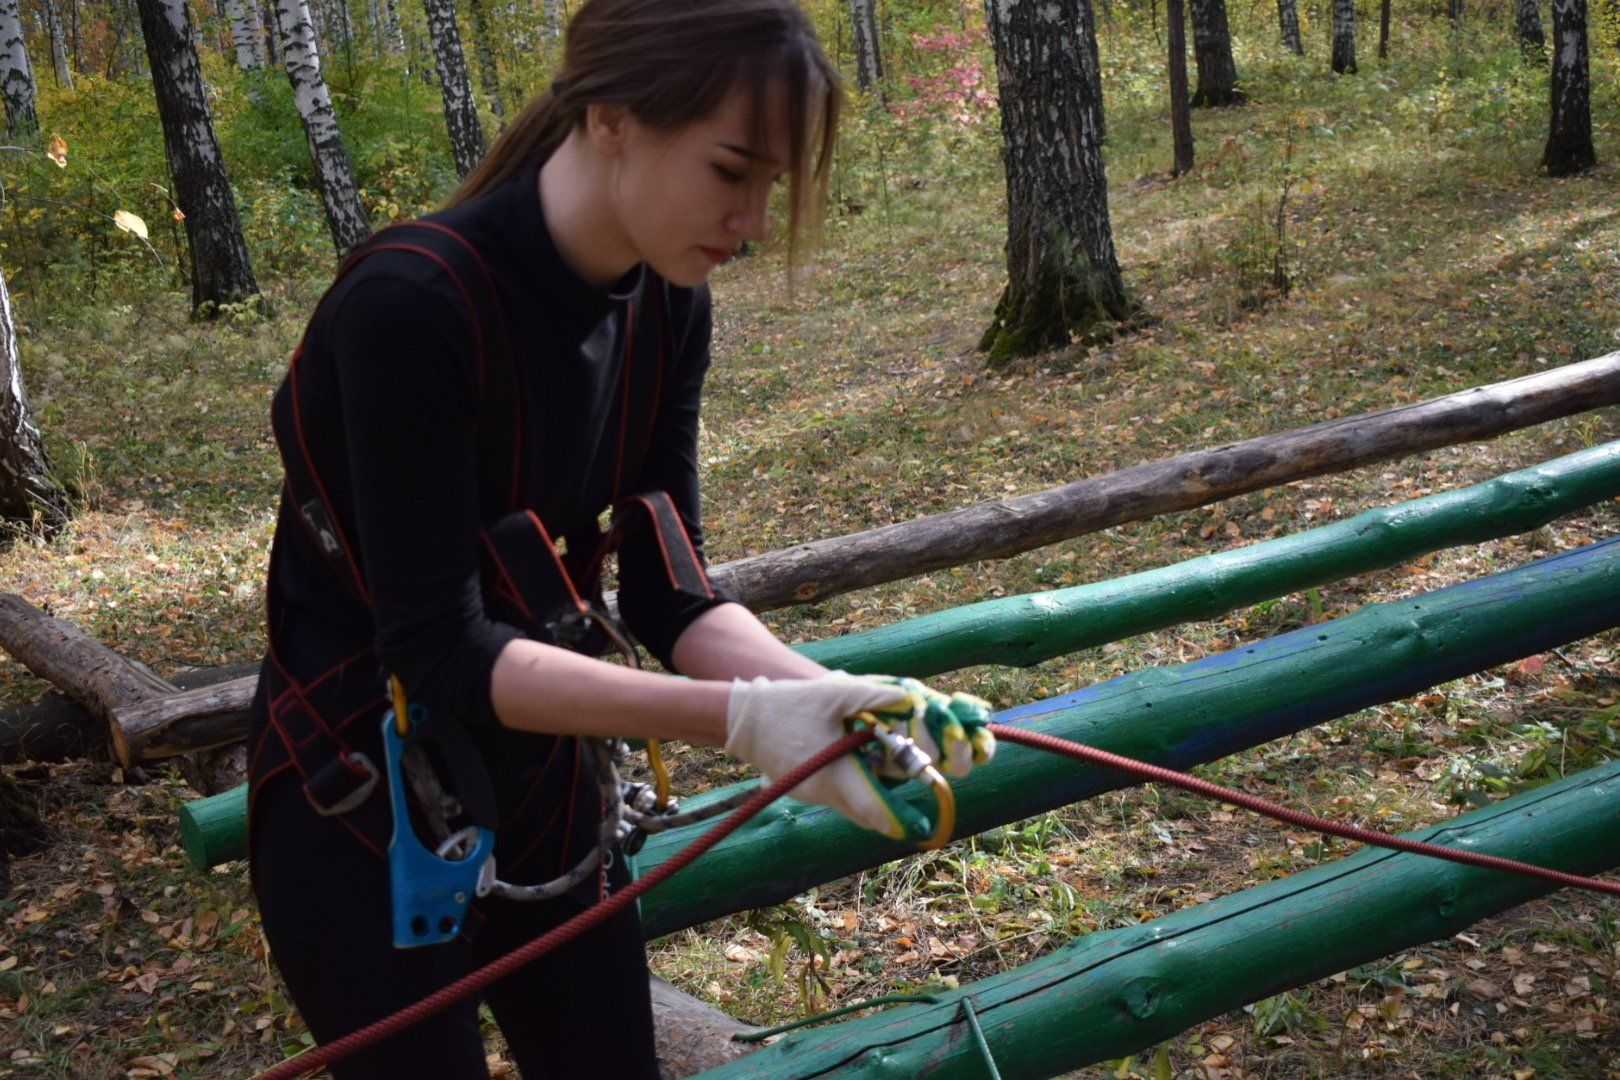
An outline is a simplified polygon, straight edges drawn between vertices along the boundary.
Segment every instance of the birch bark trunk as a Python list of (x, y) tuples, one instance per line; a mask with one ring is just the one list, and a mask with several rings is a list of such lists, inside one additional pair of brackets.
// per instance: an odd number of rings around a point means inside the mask
[(186, 0), (139, 0), (138, 4), (146, 52), (150, 64), (176, 203), (182, 212), (191, 256), (193, 318), (214, 318), (219, 306), (253, 300), (263, 305), (250, 263), (233, 195), (209, 113)]
[(257, 71), (266, 65), (263, 51), (263, 36), (260, 28), (257, 7), (253, 0), (226, 0), (231, 39), (239, 69), (245, 71)]
[(394, 55), (403, 55), (407, 50), (401, 21), (399, 17), (397, 0), (385, 0), (383, 7), (385, 15), (384, 37), (387, 51)]
[(277, 0), (276, 9), (282, 41), (282, 53), (292, 92), (306, 134), (329, 227), (337, 251), (341, 255), (365, 239), (371, 233), (368, 217), (359, 199), (357, 185), (320, 64), (320, 58), (307, 0)]
[(8, 139), (25, 140), (39, 131), (35, 104), (36, 88), (32, 69), (27, 52), (19, 0), (0, 0), (0, 95), (4, 100)]
[(883, 75), (883, 69), (876, 8), (876, 0), (849, 0), (848, 4), (852, 29), (852, 41), (855, 55), (858, 86), (864, 93), (880, 86)]
[(54, 532), (68, 521), (67, 497), (52, 472), (39, 430), (34, 424), (24, 388), (13, 314), (4, 274), (0, 271), (0, 518), (39, 531)]
[(1551, 84), (1551, 109), (1549, 135), (1540, 166), (1550, 176), (1570, 175), (1594, 167), (1597, 163), (1593, 141), (1586, 0), (1551, 0), (1554, 50)]
[(1106, 338), (1139, 311), (1126, 292), (1113, 244), (1102, 153), (1102, 104), (1095, 92), (1099, 79), (1097, 55), (1085, 31), (1087, 0), (986, 0), (985, 6), (999, 74), (1008, 207), (1007, 284), (980, 344), (992, 365), (1073, 342)]
[(1237, 88), (1238, 74), (1233, 56), (1225, 0), (1191, 0), (1190, 9), (1194, 35), (1194, 50), (1197, 73), (1197, 86), (1192, 99), (1192, 107), (1217, 107), (1241, 104), (1246, 98)]
[(505, 110), (486, 0), (468, 0), (472, 19), (476, 55), (480, 69), (480, 82), (494, 116), (504, 122)]
[(56, 82), (59, 87), (70, 90), (74, 89), (74, 82), (69, 60), (67, 35), (55, 0), (41, 0), (41, 11), (48, 33), (54, 68)]
[(1353, 74), (1357, 72), (1355, 44), (1355, 0), (1333, 0), (1333, 31), (1331, 69), (1335, 74)]
[(1304, 56), (1304, 49), (1300, 29), (1297, 6), (1297, 0), (1277, 0), (1281, 42), (1287, 49), (1297, 55)]
[(424, 0), (453, 158), (459, 175), (464, 178), (484, 155), (485, 145), (458, 27), (454, 0)]

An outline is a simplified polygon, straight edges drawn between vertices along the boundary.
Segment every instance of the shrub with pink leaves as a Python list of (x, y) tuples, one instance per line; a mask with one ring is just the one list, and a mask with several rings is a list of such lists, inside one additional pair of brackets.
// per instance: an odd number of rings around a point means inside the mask
[(963, 130), (978, 127), (994, 115), (998, 102), (983, 59), (987, 50), (987, 31), (983, 25), (970, 22), (966, 28), (919, 32), (911, 35), (911, 46), (918, 53), (933, 58), (938, 69), (935, 73), (904, 78), (915, 94), (911, 99), (893, 104), (893, 113), (902, 124), (936, 117)]

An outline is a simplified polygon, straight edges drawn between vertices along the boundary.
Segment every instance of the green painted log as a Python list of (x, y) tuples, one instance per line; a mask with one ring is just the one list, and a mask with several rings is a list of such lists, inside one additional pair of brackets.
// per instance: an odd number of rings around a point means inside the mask
[[(831, 1077), (978, 1079), (988, 1074), (963, 1021), (961, 1001), (970, 999), (1003, 1077), (1046, 1077), (1143, 1050), (1231, 1009), (1424, 942), (1443, 939), (1478, 921), (1552, 890), (1545, 882), (1371, 847), (1344, 859), (1173, 913), (1144, 925), (1082, 936), (1039, 960), (950, 992), (933, 992), (938, 1003), (911, 1005), (822, 1028), (789, 1033), (767, 1048), (725, 1067), (698, 1074), (706, 1079)], [(1620, 763), (1612, 762), (1432, 828), (1406, 833), (1410, 837), (1589, 875), (1620, 866)]]
[(1054, 657), (1189, 621), (1214, 618), (1235, 609), (1320, 584), (1375, 570), (1447, 547), (1477, 543), (1535, 529), (1576, 509), (1620, 495), (1620, 442), (1614, 442), (1468, 487), (1366, 512), (1342, 522), (1141, 573), (1082, 586), (977, 603), (833, 639), (795, 646), (800, 652), (833, 669), (913, 675), (920, 678), (976, 664), (1030, 665)]
[[(1350, 615), (1189, 663), (1139, 671), (1056, 698), (1005, 711), (996, 719), (1178, 769), (1213, 760), (1304, 728), (1620, 624), (1620, 542), (1619, 538), (1409, 599), (1366, 607)], [(646, 933), (660, 935), (726, 914), (785, 900), (807, 889), (907, 855), (909, 848), (848, 823), (831, 810), (781, 800), (640, 902)], [(1001, 749), (995, 762), (956, 782), (959, 837), (1054, 809), (1124, 784), (1116, 774), (1010, 744)], [(652, 837), (638, 858), (643, 874), (692, 840), (695, 826)], [(914, 784), (901, 791), (925, 808), (930, 795)]]
[[(1478, 542), (1534, 528), (1582, 506), (1620, 493), (1620, 443), (1610, 443), (1470, 487), (1368, 512), (1340, 523), (1112, 581), (972, 605), (829, 641), (795, 647), (826, 665), (856, 671), (885, 671), (924, 676), (975, 663), (1025, 664), (1191, 619), (1206, 618), (1297, 589), (1381, 567), (1447, 546)], [(245, 856), (246, 790), (240, 788), (187, 804), (181, 811), (181, 837), (189, 858), (201, 868)]]
[[(1000, 713), (996, 719), (1179, 768), (1210, 761), (1290, 732), (1620, 624), (1620, 542), (1610, 541), (1407, 600), (1364, 608), (1347, 616), (1190, 663), (1135, 672), (1060, 697)], [(648, 934), (662, 934), (732, 912), (782, 901), (810, 887), (904, 856), (909, 849), (851, 825), (829, 810), (782, 799), (702, 859), (703, 873), (680, 875), (641, 901)], [(992, 765), (957, 783), (960, 836), (1050, 810), (1122, 785), (1117, 776), (1009, 745)], [(245, 792), (238, 790), (182, 806), (182, 835), (194, 863), (206, 867), (244, 854)], [(685, 828), (652, 838), (638, 858), (644, 873), (697, 835)], [(686, 801), (693, 806), (735, 790), (727, 787)]]
[(182, 848), (194, 866), (205, 868), (247, 857), (246, 842), (247, 784), (242, 784), (218, 794), (184, 803), (180, 808), (179, 827)]

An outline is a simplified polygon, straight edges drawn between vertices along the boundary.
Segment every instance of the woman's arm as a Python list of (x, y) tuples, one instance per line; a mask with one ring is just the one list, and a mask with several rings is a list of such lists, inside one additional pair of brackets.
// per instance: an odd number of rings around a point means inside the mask
[(728, 603), (710, 609), (689, 625), (676, 641), (672, 657), (678, 670), (694, 679), (711, 680), (749, 679), (761, 675), (771, 678), (815, 678), (828, 673), (826, 668), (794, 651), (777, 639), (752, 612), (739, 603)]
[(685, 630), (675, 645), (676, 663), (691, 679), (638, 671), (526, 639), (510, 640), (496, 659), (491, 678), (491, 702), (500, 722), (510, 728), (557, 734), (673, 739), (719, 746), (726, 742), (726, 720), (731, 678), (817, 678), (827, 669), (786, 647), (743, 605), (730, 603), (708, 610)]
[(726, 742), (730, 682), (687, 680), (611, 664), (557, 647), (522, 638), (509, 641), (496, 659), (491, 677), (491, 701), (497, 717), (506, 728), (555, 734), (670, 739), (720, 746)]

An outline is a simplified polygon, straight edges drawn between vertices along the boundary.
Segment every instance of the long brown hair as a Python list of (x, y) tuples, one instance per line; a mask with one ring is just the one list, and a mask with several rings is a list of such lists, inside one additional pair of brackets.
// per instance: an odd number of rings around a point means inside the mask
[(533, 163), (547, 158), (584, 119), (588, 104), (624, 105), (640, 122), (656, 130), (671, 131), (710, 114), (735, 89), (751, 95), (757, 139), (763, 135), (765, 97), (775, 85), (785, 90), (790, 143), (788, 206), (789, 264), (791, 268), (801, 227), (815, 227), (826, 198), (828, 176), (842, 98), (841, 79), (816, 40), (813, 28), (796, 0), (586, 0), (567, 28), (563, 65), (551, 88), (531, 100), (449, 199), (450, 207), (491, 191)]

